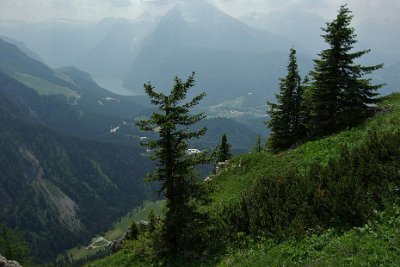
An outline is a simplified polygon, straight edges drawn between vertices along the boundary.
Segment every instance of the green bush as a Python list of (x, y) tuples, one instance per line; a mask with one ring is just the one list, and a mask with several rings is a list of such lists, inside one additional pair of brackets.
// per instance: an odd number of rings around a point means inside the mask
[(266, 175), (262, 177), (243, 193), (239, 201), (225, 207), (223, 213), (227, 233), (234, 233), (241, 232), (248, 233), (255, 237), (265, 235), (285, 237), (304, 233), (310, 228), (317, 228), (359, 226), (371, 217), (373, 210), (381, 210), (385, 201), (400, 185), (400, 145), (400, 128), (393, 131), (379, 130), (368, 132), (363, 142), (358, 144), (342, 144), (338, 155), (330, 159), (326, 164), (316, 163), (309, 166), (307, 171), (299, 172), (298, 168), (288, 168), (281, 170), (279, 175)]

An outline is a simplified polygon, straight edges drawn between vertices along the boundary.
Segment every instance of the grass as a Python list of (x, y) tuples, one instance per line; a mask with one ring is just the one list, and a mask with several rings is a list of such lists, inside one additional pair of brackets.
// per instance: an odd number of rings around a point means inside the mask
[(124, 266), (128, 267), (133, 266), (138, 267), (157, 266), (150, 263), (135, 259), (129, 252), (123, 250), (116, 253), (109, 257), (90, 263), (84, 266), (89, 267), (109, 267), (111, 266), (116, 267), (120, 267)]
[(273, 266), (400, 266), (400, 206), (394, 205), (383, 212), (377, 214), (375, 218), (362, 227), (352, 229), (343, 233), (338, 233), (331, 229), (326, 231), (321, 235), (310, 235), (304, 238), (297, 240), (291, 240), (278, 244), (268, 240), (258, 243), (249, 244), (248, 248), (238, 251), (231, 251), (229, 255), (224, 257), (217, 265), (221, 267), (229, 267), (238, 266), (242, 267)]
[(16, 79), (25, 85), (33, 89), (40, 95), (57, 95), (57, 94), (66, 96), (66, 97), (75, 99), (79, 99), (80, 97), (77, 93), (69, 88), (65, 87), (62, 87), (51, 83), (47, 81), (34, 76), (32, 76), (25, 74), (20, 73), (16, 73), (15, 75), (15, 79)]
[[(249, 240), (244, 240), (242, 245), (243, 249), (230, 249), (218, 259), (214, 259), (210, 262), (181, 262), (179, 258), (172, 266), (195, 266), (244, 267), (289, 266), (400, 266), (400, 206), (396, 204), (388, 207), (385, 211), (378, 213), (365, 225), (340, 233), (333, 229), (329, 229), (322, 234), (318, 235), (312, 233), (302, 238), (289, 240), (279, 243), (269, 239), (256, 242)], [(113, 266), (117, 267), (142, 266), (162, 266), (158, 264), (136, 259), (128, 250), (122, 250), (109, 257), (89, 263), (86, 267), (104, 267)]]
[[(162, 216), (163, 212), (164, 201), (160, 201), (156, 202), (145, 201), (143, 207), (138, 207), (133, 210), (126, 216), (121, 218), (116, 222), (112, 228), (102, 235), (106, 239), (112, 242), (113, 241), (123, 236), (133, 221), (138, 222), (142, 220), (147, 220), (149, 214), (152, 209), (154, 213), (159, 216)], [(70, 260), (74, 260), (77, 261), (94, 255), (100, 251), (105, 249), (105, 247), (102, 247), (90, 250), (86, 250), (86, 246), (80, 246), (69, 250), (66, 252)], [(92, 243), (96, 237), (94, 237), (90, 243)]]

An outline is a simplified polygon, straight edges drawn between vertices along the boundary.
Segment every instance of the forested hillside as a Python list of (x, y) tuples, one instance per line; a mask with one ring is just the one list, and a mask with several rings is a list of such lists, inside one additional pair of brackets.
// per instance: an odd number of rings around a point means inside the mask
[(17, 227), (23, 232), (26, 239), (32, 247), (34, 255), (41, 260), (52, 260), (56, 254), (67, 248), (85, 240), (95, 233), (103, 230), (118, 217), (123, 215), (132, 208), (141, 204), (143, 200), (151, 197), (150, 190), (143, 181), (146, 172), (151, 168), (151, 164), (141, 154), (143, 150), (104, 143), (84, 140), (77, 138), (64, 136), (36, 123), (26, 112), (27, 106), (19, 106), (12, 104), (1, 91), (0, 140), (0, 165), (1, 173), (0, 177), (1, 221), (5, 222), (14, 228)]

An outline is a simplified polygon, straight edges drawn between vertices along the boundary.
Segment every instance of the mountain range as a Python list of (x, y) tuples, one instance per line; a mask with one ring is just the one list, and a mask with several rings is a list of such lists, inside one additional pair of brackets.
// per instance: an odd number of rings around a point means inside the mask
[[(284, 75), (289, 48), (293, 46), (298, 50), (300, 70), (304, 76), (313, 68), (312, 58), (324, 47), (320, 28), (325, 26), (324, 19), (316, 15), (302, 12), (277, 13), (265, 15), (261, 12), (237, 19), (230, 16), (204, 0), (195, 1), (180, 1), (162, 17), (156, 17), (146, 13), (133, 20), (118, 18), (108, 18), (96, 23), (84, 23), (69, 21), (56, 21), (27, 24), (4, 21), (0, 23), (0, 34), (22, 41), (53, 67), (74, 65), (91, 74), (95, 79), (104, 77), (119, 80), (122, 85), (134, 94), (143, 95), (143, 83), (152, 81), (158, 90), (167, 91), (175, 75), (185, 77), (193, 71), (197, 73), (197, 86), (193, 93), (205, 91), (208, 95), (203, 104), (212, 105), (246, 96), (250, 93), (256, 95), (256, 102), (251, 104), (263, 105), (267, 101), (273, 100), (278, 88), (279, 78)], [(364, 21), (356, 30), (362, 37), (359, 48), (373, 48), (372, 52), (366, 59), (368, 64), (387, 63), (388, 69), (400, 61), (399, 57), (385, 57), (386, 49), (393, 51), (393, 46), (383, 42), (384, 31), (380, 30), (382, 37), (380, 42), (364, 33), (368, 25), (381, 30), (382, 25), (374, 21)], [(384, 92), (392, 91), (399, 85), (395, 79), (391, 79)], [(383, 76), (390, 75), (390, 70), (383, 69)]]

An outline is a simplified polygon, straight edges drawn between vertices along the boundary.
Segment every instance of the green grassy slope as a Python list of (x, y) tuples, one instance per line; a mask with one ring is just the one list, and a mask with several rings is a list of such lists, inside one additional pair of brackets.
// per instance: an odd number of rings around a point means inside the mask
[(320, 235), (312, 235), (299, 239), (288, 240), (278, 244), (271, 240), (266, 240), (259, 243), (251, 243), (247, 244), (247, 248), (239, 250), (233, 250), (218, 263), (214, 264), (221, 267), (236, 266), (244, 267), (285, 266), (399, 266), (400, 262), (400, 233), (399, 229), (400, 225), (400, 206), (394, 205), (383, 212), (376, 214), (373, 219), (363, 226), (352, 229), (343, 233), (339, 233), (333, 229), (329, 229)]
[(16, 79), (28, 87), (29, 87), (33, 89), (40, 95), (56, 95), (58, 94), (77, 99), (79, 99), (80, 96), (74, 91), (67, 87), (62, 87), (37, 77), (25, 74), (20, 73), (16, 73), (15, 76)]
[[(212, 200), (207, 208), (218, 234), (218, 242), (225, 246), (225, 250), (217, 252), (208, 263), (193, 263), (192, 266), (312, 266), (316, 265), (321, 266), (398, 266), (400, 262), (398, 255), (399, 239), (399, 205), (394, 205), (399, 199), (400, 177), (400, 145), (400, 94), (393, 94), (381, 99), (377, 114), (360, 125), (323, 139), (306, 143), (295, 149), (275, 155), (265, 152), (240, 155), (231, 161), (228, 167), (208, 183), (213, 189)], [(146, 266), (145, 262), (134, 258), (127, 248), (110, 257), (94, 263), (88, 266)]]
[[(242, 249), (230, 249), (224, 255), (209, 262), (196, 262), (191, 264), (186, 263), (181, 266), (195, 266), (244, 267), (289, 266), (399, 266), (400, 262), (400, 255), (399, 251), (400, 243), (400, 205), (394, 205), (383, 212), (376, 214), (373, 219), (361, 227), (357, 227), (348, 231), (341, 233), (333, 229), (329, 229), (322, 234), (318, 235), (310, 235), (303, 238), (287, 240), (281, 243), (277, 243), (272, 240), (264, 240), (261, 242), (245, 242)], [(123, 250), (111, 256), (86, 265), (89, 267), (127, 266), (157, 266), (157, 264), (136, 259), (129, 252), (129, 250)]]
[(255, 185), (259, 178), (267, 175), (279, 177), (283, 170), (292, 169), (299, 173), (306, 173), (313, 164), (320, 164), (324, 166), (328, 165), (329, 161), (338, 157), (343, 146), (348, 145), (352, 147), (356, 147), (364, 144), (369, 132), (382, 132), (394, 133), (400, 130), (400, 94), (393, 94), (382, 99), (379, 105), (380, 110), (376, 116), (368, 120), (362, 125), (339, 133), (317, 141), (308, 142), (295, 149), (284, 152), (276, 155), (266, 152), (245, 154), (239, 156), (232, 160), (228, 168), (213, 179), (212, 184), (216, 189), (213, 194), (213, 209), (217, 210), (226, 204), (231, 204), (239, 200), (244, 190), (252, 185)]
[[(112, 242), (123, 236), (133, 221), (138, 222), (142, 220), (147, 220), (149, 213), (153, 210), (154, 214), (161, 216), (162, 214), (162, 210), (164, 205), (164, 201), (160, 201), (156, 202), (145, 201), (142, 208), (136, 208), (130, 212), (127, 216), (123, 217), (113, 225), (114, 226), (102, 235), (106, 239)], [(90, 250), (86, 250), (86, 248), (82, 246), (76, 247), (67, 251), (66, 253), (70, 260), (78, 261), (94, 255), (100, 251), (104, 249), (104, 247), (101, 247)]]

